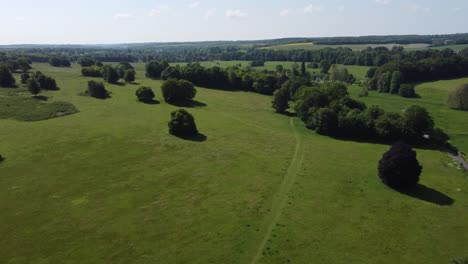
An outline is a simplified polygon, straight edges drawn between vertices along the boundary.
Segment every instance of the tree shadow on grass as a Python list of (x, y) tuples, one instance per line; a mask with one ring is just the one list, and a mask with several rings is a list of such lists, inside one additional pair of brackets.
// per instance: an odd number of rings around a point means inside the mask
[(455, 200), (445, 194), (442, 193), (436, 190), (421, 184), (419, 184), (412, 190), (399, 190), (400, 193), (407, 195), (411, 197), (415, 198), (431, 203), (441, 206), (448, 206), (452, 205), (455, 201)]
[(46, 96), (33, 96), (34, 99), (42, 101), (48, 101), (49, 98)]
[(145, 104), (154, 105), (160, 104), (160, 101), (156, 100), (146, 100), (142, 101), (138, 101)]
[(191, 100), (189, 101), (173, 102), (169, 102), (169, 104), (179, 107), (195, 108), (200, 107), (204, 107), (208, 105), (206, 104), (195, 100)]
[(196, 134), (198, 135), (192, 136), (175, 136), (177, 137), (184, 140), (196, 142), (203, 142), (207, 140), (207, 136), (201, 133)]

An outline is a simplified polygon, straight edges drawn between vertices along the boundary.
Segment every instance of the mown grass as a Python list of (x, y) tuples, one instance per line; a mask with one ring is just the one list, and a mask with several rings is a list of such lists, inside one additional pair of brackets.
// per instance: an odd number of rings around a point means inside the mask
[(17, 89), (0, 89), (0, 119), (14, 119), (22, 121), (37, 121), (69, 115), (78, 112), (78, 110), (72, 103), (57, 101), (47, 102), (52, 99), (48, 97), (49, 96), (53, 98), (53, 92), (46, 92), (47, 96), (44, 95), (34, 97), (22, 87)]
[[(250, 263), (265, 235), (265, 223), (270, 221), (272, 204), (288, 171), (297, 143), (289, 117), (275, 114), (270, 106), (271, 97), (250, 93), (199, 89), (196, 100), (207, 105), (189, 109), (196, 119), (198, 129), (208, 138), (203, 142), (187, 141), (169, 135), (166, 128), (170, 112), (178, 108), (165, 103), (150, 105), (137, 102), (134, 93), (139, 85), (152, 86), (161, 102), (160, 82), (144, 79), (144, 64), (136, 64), (138, 85), (106, 86), (113, 94), (107, 101), (77, 95), (86, 89), (87, 78), (80, 77), (79, 68), (58, 69), (35, 63), (34, 68), (56, 78), (62, 90), (53, 93), (54, 100), (71, 102), (81, 111), (76, 114), (39, 122), (22, 122), (14, 120), (0, 120), (0, 154), (7, 159), (0, 164), (0, 263)], [(389, 146), (337, 140), (317, 135), (306, 129), (296, 120), (296, 126), (305, 154), (279, 219), (267, 242), (261, 263), (448, 263), (453, 259), (465, 258), (468, 235), (467, 209), (468, 197), (467, 181), (462, 173), (446, 164), (447, 154), (436, 151), (418, 150), (419, 158), (424, 167), (421, 183), (427, 187), (419, 197), (412, 197), (390, 190), (380, 183), (376, 174), (378, 159)], [(438, 204), (444, 197), (452, 199), (453, 205), (442, 206)], [(384, 106), (390, 95), (379, 100)]]

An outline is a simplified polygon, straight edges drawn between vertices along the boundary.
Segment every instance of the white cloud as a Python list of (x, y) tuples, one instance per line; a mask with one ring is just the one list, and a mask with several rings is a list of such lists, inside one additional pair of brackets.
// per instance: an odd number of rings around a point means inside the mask
[(408, 5), (407, 8), (410, 12), (417, 13), (426, 13), (431, 11), (432, 10), (428, 7), (424, 7), (413, 3)]
[(343, 12), (345, 10), (345, 6), (339, 6), (338, 8), (338, 12)]
[(323, 7), (318, 5), (308, 4), (310, 5), (308, 5), (301, 10), (299, 10), (303, 13), (308, 14), (312, 13), (321, 12), (323, 11)]
[(159, 6), (150, 10), (149, 15), (151, 17), (159, 17), (162, 13), (163, 11), (168, 9), (169, 7), (166, 5), (162, 5), (160, 6)]
[(280, 16), (284, 16), (282, 17), (290, 15), (294, 13), (292, 10), (288, 9), (284, 9), (280, 11)]
[(195, 8), (199, 6), (200, 4), (200, 2), (195, 0), (191, 0), (189, 4), (189, 8)]
[(321, 12), (324, 10), (323, 6), (310, 4), (302, 8), (294, 9), (282, 9), (279, 14), (280, 16), (284, 17), (296, 14), (309, 14)]
[(126, 20), (134, 18), (134, 15), (133, 14), (123, 13), (118, 13), (114, 15), (114, 19), (119, 20)]
[(452, 9), (454, 13), (455, 12), (459, 12), (462, 11), (462, 8), (458, 7), (456, 7)]
[(211, 18), (216, 13), (216, 9), (210, 9), (206, 10), (206, 11), (204, 15), (204, 18), (207, 19)]
[(25, 21), (28, 19), (26, 17), (22, 16), (19, 16), (15, 17), (15, 20), (21, 22)]
[(378, 4), (384, 5), (388, 5), (391, 4), (391, 0), (376, 0), (374, 1)]
[(235, 10), (227, 10), (225, 16), (226, 14), (226, 18), (231, 19), (242, 19), (248, 17), (248, 15), (247, 13), (242, 11), (238, 9), (233, 9)]

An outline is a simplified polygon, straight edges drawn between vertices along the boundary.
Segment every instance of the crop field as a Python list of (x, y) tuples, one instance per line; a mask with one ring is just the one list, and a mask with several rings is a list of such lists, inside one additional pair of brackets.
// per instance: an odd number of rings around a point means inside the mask
[(364, 50), (369, 47), (373, 48), (380, 47), (385, 47), (389, 49), (395, 46), (401, 46), (408, 50), (427, 48), (430, 45), (422, 43), (408, 44), (401, 45), (403, 44), (366, 44), (344, 45), (317, 45), (311, 42), (307, 43), (296, 43), (267, 47), (264, 49), (283, 50), (292, 50), (296, 49), (311, 50), (318, 50), (326, 48), (339, 48), (339, 47), (352, 49), (354, 51), (359, 51)]
[[(196, 141), (184, 140), (167, 134), (170, 111), (180, 108), (162, 101), (160, 89), (162, 82), (145, 78), (144, 64), (135, 64), (137, 75), (136, 84), (106, 85), (112, 96), (104, 101), (82, 95), (90, 78), (81, 77), (79, 66), (75, 64), (70, 68), (53, 68), (45, 64), (33, 64), (34, 68), (56, 79), (61, 90), (41, 93), (41, 104), (67, 103), (67, 115), (50, 115), (46, 110), (42, 116), (56, 117), (41, 121), (25, 122), (24, 113), (19, 116), (9, 113), (0, 116), (0, 154), (6, 158), (0, 165), (0, 263), (299, 263), (450, 263), (453, 259), (468, 258), (468, 209), (467, 175), (455, 167), (449, 154), (438, 151), (417, 149), (418, 158), (424, 168), (418, 191), (411, 196), (394, 191), (382, 184), (377, 176), (377, 163), (388, 145), (344, 141), (318, 135), (307, 129), (298, 118), (275, 114), (271, 106), (272, 97), (246, 92), (232, 92), (200, 88), (195, 98), (199, 106), (187, 108), (194, 116), (203, 139)], [(434, 116), (436, 125), (447, 131), (454, 145), (468, 153), (468, 112), (450, 111), (445, 105), (447, 90), (459, 83), (467, 83), (468, 79), (423, 83), (416, 88), (420, 99), (409, 99), (371, 92), (368, 98), (362, 98), (368, 105), (377, 104), (388, 110), (399, 111), (412, 104), (423, 105)], [(4, 98), (14, 96), (19, 104), (28, 104), (33, 100), (24, 88), (0, 90), (0, 110), (6, 109)], [(136, 101), (135, 90), (141, 85), (150, 86), (156, 93), (157, 104), (144, 104)], [(346, 66), (358, 79), (364, 77), (366, 67)], [(280, 62), (267, 62), (264, 68), (273, 70), (278, 63), (289, 69), (291, 64)], [(249, 62), (215, 62), (201, 64), (226, 66)], [(358, 95), (360, 88), (350, 87), (351, 94)]]

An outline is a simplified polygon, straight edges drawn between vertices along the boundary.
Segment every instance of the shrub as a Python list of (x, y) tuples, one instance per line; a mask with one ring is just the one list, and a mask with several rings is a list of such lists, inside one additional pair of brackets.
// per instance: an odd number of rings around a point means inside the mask
[(256, 61), (252, 61), (250, 65), (252, 66), (250, 67), (263, 67), (265, 65), (265, 61), (261, 60), (254, 60)]
[(169, 132), (170, 134), (181, 137), (187, 137), (196, 136), (198, 133), (194, 118), (193, 117), (190, 113), (183, 109), (179, 109), (171, 113), (171, 119), (169, 123), (168, 122)]
[(22, 84), (26, 84), (29, 78), (30, 80), (31, 76), (28, 74), (30, 73), (24, 72), (21, 74), (21, 82)]
[(32, 78), (27, 81), (27, 87), (29, 91), (29, 92), (35, 96), (40, 93), (41, 89), (39, 82), (36, 79)]
[(448, 102), (449, 107), (453, 109), (460, 110), (468, 110), (468, 84), (463, 84), (449, 91)]
[(284, 88), (281, 88), (274, 92), (273, 97), (272, 106), (276, 111), (278, 113), (284, 113), (289, 107), (289, 92), (288, 90)]
[(144, 102), (150, 102), (154, 99), (155, 95), (151, 88), (142, 86), (143, 87), (138, 88), (135, 93), (139, 101)]
[(16, 82), (9, 69), (7, 66), (0, 64), (0, 87), (13, 87)]
[(86, 77), (103, 77), (102, 70), (102, 68), (97, 66), (91, 66), (89, 67), (83, 67), (81, 70), (82, 75)]
[(135, 81), (135, 77), (136, 73), (134, 69), (128, 69), (127, 71), (126, 69), (124, 76), (124, 80), (127, 82), (131, 82)]
[(161, 87), (162, 97), (168, 102), (177, 102), (190, 100), (194, 98), (197, 92), (194, 86), (191, 82), (184, 80), (169, 79), (165, 81)]
[(415, 90), (414, 85), (408, 84), (402, 84), (399, 90), (399, 95), (406, 98), (414, 98), (416, 97), (416, 93)]
[(113, 84), (117, 83), (120, 78), (119, 74), (115, 68), (114, 68), (110, 65), (105, 65), (102, 70), (102, 72), (104, 80), (108, 82), (109, 83)]
[(410, 189), (416, 187), (419, 181), (419, 177), (422, 171), (422, 168), (418, 161), (416, 152), (408, 145), (399, 141), (393, 145), (383, 156), (378, 165), (379, 176), (383, 183), (392, 188), (397, 189)]
[(86, 92), (89, 96), (100, 99), (104, 99), (109, 97), (108, 91), (105, 88), (104, 84), (100, 82), (90, 81), (88, 83), (88, 88)]
[(3, 160), (4, 161), (5, 158), (1, 155), (0, 156), (0, 164)]

